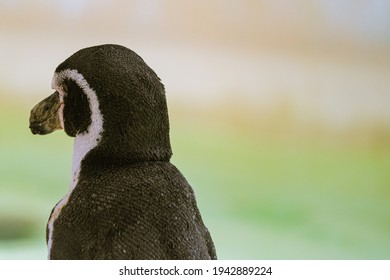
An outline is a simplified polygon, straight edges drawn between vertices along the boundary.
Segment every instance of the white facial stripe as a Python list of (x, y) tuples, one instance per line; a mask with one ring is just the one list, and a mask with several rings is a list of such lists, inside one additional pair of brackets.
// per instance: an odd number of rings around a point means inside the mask
[[(63, 89), (62, 85), (65, 79), (69, 79), (73, 81), (81, 88), (88, 98), (91, 115), (91, 123), (86, 132), (76, 135), (74, 143), (72, 170), (72, 180), (68, 194), (58, 203), (53, 212), (48, 223), (49, 235), (48, 241), (49, 259), (53, 240), (54, 223), (59, 215), (61, 210), (67, 203), (71, 193), (76, 186), (78, 182), (80, 171), (82, 161), (89, 151), (96, 147), (100, 141), (103, 130), (103, 118), (99, 106), (99, 104), (96, 93), (89, 85), (82, 75), (76, 70), (67, 69), (55, 74), (52, 81), (52, 88), (58, 91), (60, 96), (60, 101), (63, 102), (63, 96), (66, 94)], [(64, 124), (63, 111), (64, 104), (60, 106), (59, 114), (62, 127), (64, 128)]]
[[(64, 120), (63, 113), (64, 105), (62, 100), (61, 101), (60, 100), (61, 104), (58, 110), (58, 112), (57, 112), (59, 117), (61, 128), (64, 129)], [(63, 99), (62, 98), (61, 96), (60, 99)]]
[[(62, 130), (63, 129), (65, 128), (64, 125), (63, 109), (64, 107), (64, 97), (66, 93), (64, 91), (62, 86), (57, 86), (57, 91), (59, 95), (60, 101), (60, 107), (58, 111), (59, 118)], [(54, 77), (53, 76), (52, 87), (54, 89), (53, 83), (54, 79)]]

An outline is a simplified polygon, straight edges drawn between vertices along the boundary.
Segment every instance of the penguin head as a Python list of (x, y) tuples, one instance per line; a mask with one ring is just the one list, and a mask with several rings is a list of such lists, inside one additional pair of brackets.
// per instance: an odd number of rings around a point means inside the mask
[(56, 68), (52, 82), (52, 86), (58, 95), (56, 120), (68, 136), (82, 138), (84, 142), (95, 143), (89, 155), (102, 159), (120, 161), (168, 161), (172, 155), (169, 137), (169, 121), (164, 87), (157, 75), (136, 53), (125, 47), (117, 45), (100, 45), (79, 50), (63, 62)]

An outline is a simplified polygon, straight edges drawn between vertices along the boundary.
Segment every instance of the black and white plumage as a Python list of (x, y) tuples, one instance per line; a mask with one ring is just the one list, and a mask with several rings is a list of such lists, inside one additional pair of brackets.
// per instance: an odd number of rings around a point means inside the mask
[(59, 95), (60, 103), (58, 115), (61, 126), (69, 136), (75, 137), (71, 184), (69, 192), (53, 209), (47, 225), (47, 240), (50, 259), (216, 259), (216, 253), (212, 239), (201, 218), (192, 188), (177, 168), (170, 163), (171, 151), (169, 136), (169, 121), (164, 87), (155, 73), (136, 53), (122, 46), (116, 45), (101, 45), (80, 50), (68, 58), (56, 68), (52, 83), (53, 87)]

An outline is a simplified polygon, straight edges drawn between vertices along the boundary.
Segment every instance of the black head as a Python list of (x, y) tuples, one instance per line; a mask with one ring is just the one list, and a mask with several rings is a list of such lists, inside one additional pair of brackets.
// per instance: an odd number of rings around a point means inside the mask
[(91, 153), (107, 160), (128, 161), (135, 161), (156, 160), (165, 161), (170, 159), (171, 155), (169, 136), (169, 122), (164, 88), (155, 72), (134, 52), (122, 46), (116, 45), (101, 45), (80, 50), (67, 59), (57, 67), (53, 78), (52, 87), (58, 91), (63, 105), (63, 126), (66, 133), (70, 136), (83, 136), (99, 143)]

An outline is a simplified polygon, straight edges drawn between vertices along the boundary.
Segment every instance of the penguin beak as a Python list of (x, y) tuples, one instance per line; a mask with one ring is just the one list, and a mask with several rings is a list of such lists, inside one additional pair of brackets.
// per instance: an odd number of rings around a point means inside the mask
[(62, 128), (59, 114), (59, 110), (62, 104), (60, 101), (60, 97), (57, 91), (52, 94), (41, 101), (33, 107), (30, 113), (29, 123), (29, 127), (32, 133), (42, 135), (48, 134), (58, 129)]

